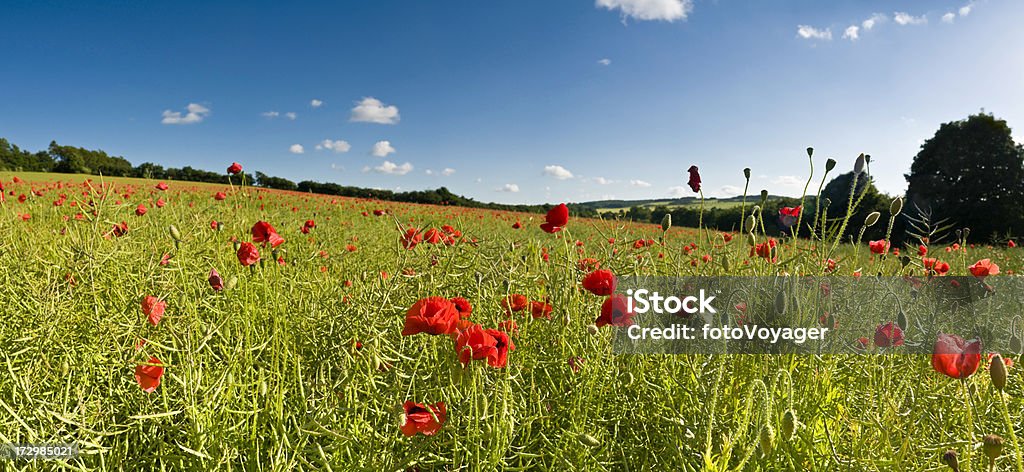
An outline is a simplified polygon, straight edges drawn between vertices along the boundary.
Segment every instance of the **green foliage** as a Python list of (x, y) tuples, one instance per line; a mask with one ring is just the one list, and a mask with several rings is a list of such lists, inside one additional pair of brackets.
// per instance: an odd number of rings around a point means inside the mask
[(1024, 148), (1014, 143), (1007, 123), (988, 114), (981, 113), (962, 120), (943, 124), (935, 134), (923, 144), (912, 165), (910, 173), (905, 176), (908, 183), (907, 200), (919, 208), (950, 219), (958, 228), (969, 227), (972, 233), (983, 239), (1008, 231), (1019, 234), (1024, 230), (1024, 163)]

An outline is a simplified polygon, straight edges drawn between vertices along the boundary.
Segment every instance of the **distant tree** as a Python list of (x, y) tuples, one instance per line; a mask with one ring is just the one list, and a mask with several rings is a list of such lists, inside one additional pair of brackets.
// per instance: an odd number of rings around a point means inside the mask
[(908, 184), (907, 197), (911, 209), (917, 208), (933, 213), (935, 217), (948, 218), (959, 228), (969, 227), (972, 234), (984, 239), (1008, 232), (1020, 234), (1024, 229), (1024, 148), (1014, 143), (1007, 123), (989, 114), (980, 113), (963, 120), (942, 124), (934, 136), (925, 142), (913, 162), (910, 173), (905, 175)]
[[(878, 191), (874, 184), (873, 179), (866, 173), (862, 173), (857, 179), (856, 188), (853, 193), (854, 202), (860, 200), (849, 220), (844, 240), (860, 231), (868, 214), (878, 211), (885, 219), (866, 229), (863, 238), (867, 240), (877, 240), (885, 237), (888, 213), (891, 198)], [(821, 192), (822, 207), (829, 226), (845, 218), (850, 201), (851, 189), (855, 172), (851, 171), (837, 176), (830, 181)], [(804, 222), (811, 225), (814, 220), (812, 207), (807, 215), (813, 218), (809, 223), (806, 216)]]

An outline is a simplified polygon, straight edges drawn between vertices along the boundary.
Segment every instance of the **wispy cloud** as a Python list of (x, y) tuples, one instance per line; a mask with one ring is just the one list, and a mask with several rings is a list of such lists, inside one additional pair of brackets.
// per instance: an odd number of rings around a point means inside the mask
[(161, 123), (166, 124), (179, 125), (201, 123), (210, 113), (210, 109), (201, 105), (194, 103), (188, 103), (185, 114), (179, 111), (175, 111), (167, 110), (163, 111)]
[(832, 33), (830, 27), (823, 30), (807, 25), (798, 25), (797, 36), (804, 39), (828, 40), (832, 40)]
[(842, 38), (852, 40), (850, 41), (855, 41), (859, 39), (859, 27), (855, 25), (850, 25), (852, 26), (847, 27), (843, 34)]
[(318, 108), (323, 105), (323, 101), (318, 99), (312, 99), (310, 102), (310, 106), (314, 108)]
[(413, 165), (408, 162), (398, 165), (390, 161), (385, 160), (381, 165), (370, 168), (369, 166), (364, 168), (364, 172), (372, 171), (377, 173), (395, 175), (403, 175), (407, 174), (413, 170)]
[(914, 16), (909, 14), (905, 12), (895, 12), (893, 18), (894, 22), (900, 25), (919, 25), (927, 23), (927, 19), (925, 15), (918, 16)]
[(634, 180), (630, 180), (630, 185), (634, 187), (643, 188), (648, 188), (652, 186), (652, 184), (646, 181), (633, 179)]
[(344, 140), (335, 140), (325, 139), (320, 143), (316, 145), (316, 150), (331, 150), (337, 153), (343, 153), (348, 152), (351, 148), (351, 144)]
[(371, 97), (366, 97), (359, 102), (351, 111), (350, 121), (357, 122), (366, 122), (382, 124), (395, 124), (399, 122), (400, 118), (399, 111), (397, 107), (393, 105), (385, 105), (378, 99)]
[(279, 112), (275, 111), (269, 111), (261, 113), (261, 116), (268, 118), (275, 118), (279, 116)]
[(888, 19), (886, 15), (881, 13), (876, 13), (861, 23), (862, 28), (866, 30), (870, 30), (880, 23), (884, 22)]
[(638, 20), (657, 20), (670, 22), (686, 18), (693, 8), (693, 0), (596, 0), (596, 6), (612, 10), (619, 9), (624, 20), (628, 17)]
[(501, 192), (516, 193), (520, 191), (520, 187), (516, 184), (510, 183), (497, 188), (496, 191)]
[(285, 117), (289, 119), (289, 120), (293, 120), (293, 121), (297, 119), (297, 113), (293, 112), (287, 112), (286, 114), (285, 112)]
[(603, 66), (608, 66), (613, 62), (609, 59), (607, 58), (603, 58), (599, 60), (598, 59), (597, 63)]

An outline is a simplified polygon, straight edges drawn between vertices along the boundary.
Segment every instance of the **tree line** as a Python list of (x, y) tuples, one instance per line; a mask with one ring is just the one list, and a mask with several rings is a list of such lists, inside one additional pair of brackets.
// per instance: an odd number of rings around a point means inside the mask
[[(24, 172), (51, 172), (183, 181), (215, 183), (228, 183), (226, 173), (209, 171), (186, 166), (181, 168), (165, 167), (155, 163), (147, 162), (134, 166), (124, 157), (110, 155), (101, 150), (91, 150), (79, 147), (60, 145), (53, 140), (45, 151), (32, 152), (22, 149), (5, 139), (0, 137), (0, 170)], [(400, 202), (469, 207), (507, 211), (542, 213), (549, 209), (551, 205), (511, 205), (481, 202), (451, 192), (445, 186), (437, 189), (399, 192), (311, 181), (296, 182), (257, 171), (239, 175), (254, 186), (282, 190)], [(570, 204), (570, 209), (575, 216), (592, 217), (597, 215), (596, 210), (585, 206)]]

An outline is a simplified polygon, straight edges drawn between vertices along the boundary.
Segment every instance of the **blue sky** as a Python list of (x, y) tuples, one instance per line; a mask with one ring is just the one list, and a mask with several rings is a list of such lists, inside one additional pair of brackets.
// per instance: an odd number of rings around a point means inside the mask
[(361, 186), (408, 190), (441, 187), (485, 201), (526, 203), (686, 196), (684, 171), (692, 164), (700, 166), (708, 196), (731, 196), (743, 188), (742, 168), (753, 168), (752, 194), (764, 188), (776, 194), (799, 195), (807, 175), (806, 146), (814, 146), (819, 165), (832, 156), (846, 169), (860, 151), (874, 155), (872, 171), (883, 192), (903, 192), (905, 173), (922, 140), (932, 135), (939, 124), (985, 110), (1007, 120), (1018, 138), (1024, 137), (1024, 27), (1024, 2), (1010, 0), (844, 1), (621, 0), (290, 2), (111, 2), (7, 0), (0, 15), (0, 135), (30, 150), (44, 149), (51, 140), (121, 154), (131, 161), (222, 170), (233, 161), (272, 175)]

